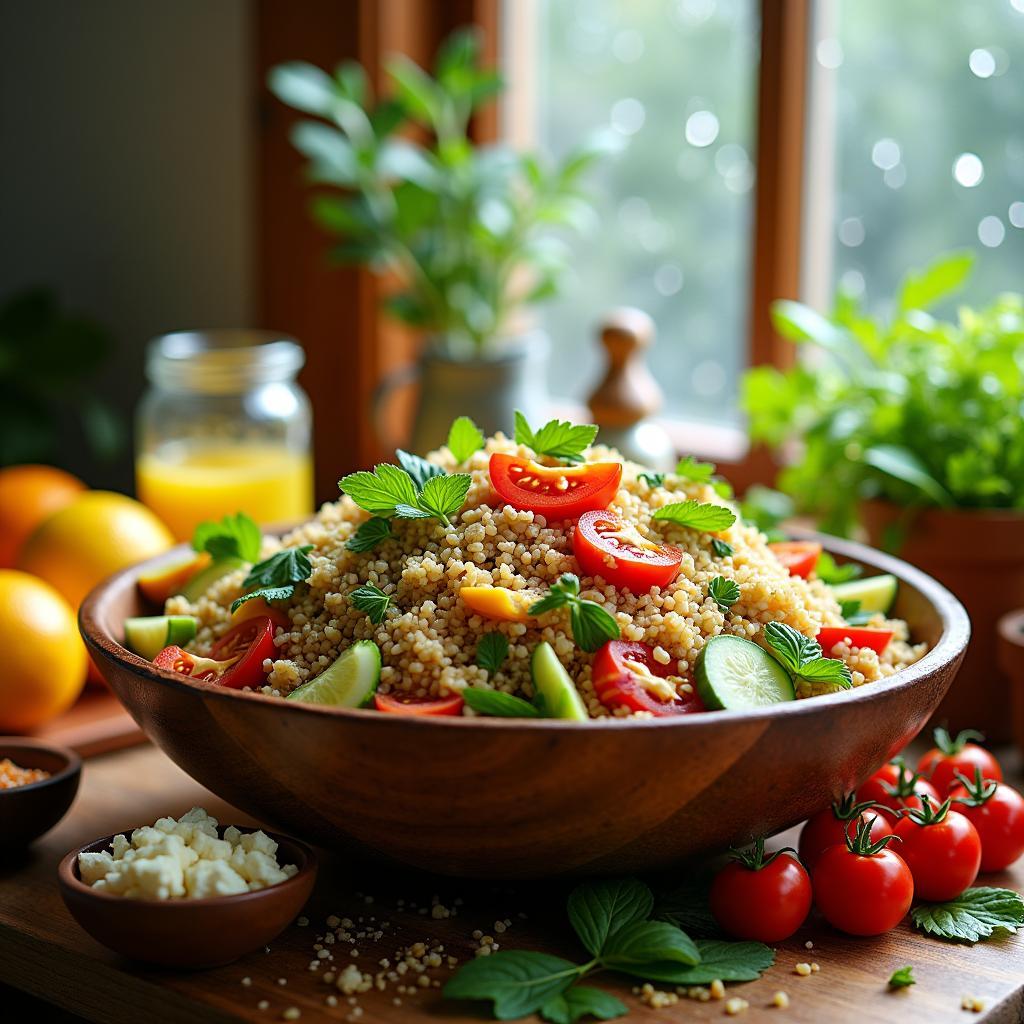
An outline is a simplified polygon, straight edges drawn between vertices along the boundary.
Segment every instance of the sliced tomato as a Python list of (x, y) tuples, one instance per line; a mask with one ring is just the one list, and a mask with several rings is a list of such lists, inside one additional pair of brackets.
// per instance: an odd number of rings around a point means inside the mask
[(816, 638), (826, 657), (830, 654), (834, 646), (848, 638), (853, 646), (868, 648), (880, 654), (884, 651), (892, 638), (893, 634), (891, 630), (860, 627), (841, 626), (843, 627), (826, 627), (820, 630)]
[(705, 710), (695, 690), (682, 696), (678, 695), (674, 683), (680, 676), (671, 672), (671, 666), (661, 664), (654, 659), (652, 647), (642, 643), (612, 640), (606, 643), (595, 655), (592, 671), (592, 679), (596, 695), (608, 708), (625, 707), (635, 711), (647, 711), (656, 716), (666, 716), (699, 712)]
[(457, 694), (442, 698), (417, 697), (407, 695), (374, 693), (374, 702), (376, 710), (383, 712), (419, 716), (455, 716), (460, 715), (464, 704), (463, 696)]
[(592, 463), (575, 466), (545, 467), (532, 460), (495, 452), (490, 458), (489, 469), (492, 486), (502, 500), (517, 509), (537, 512), (553, 519), (576, 518), (586, 511), (607, 508), (617, 493), (622, 473), (622, 463)]
[(580, 518), (573, 532), (573, 552), (584, 573), (591, 576), (600, 576), (617, 588), (625, 588), (637, 593), (646, 592), (652, 586), (665, 587), (677, 576), (682, 559), (682, 553), (679, 548), (649, 540), (616, 512), (609, 509), (586, 511)]
[(276, 652), (274, 641), (276, 623), (268, 615), (246, 619), (233, 628), (216, 642), (211, 649), (211, 656), (216, 659), (236, 658), (236, 664), (218, 680), (221, 684), (232, 688), (257, 687), (262, 686), (266, 675), (263, 666), (264, 659), (273, 659)]
[(211, 681), (219, 679), (235, 665), (237, 658), (221, 661), (194, 655), (175, 645), (171, 645), (160, 651), (152, 661), (156, 667), (204, 681)]
[(806, 541), (784, 541), (771, 543), (768, 546), (782, 565), (788, 570), (791, 575), (808, 578), (815, 567), (822, 552), (822, 545), (816, 542)]

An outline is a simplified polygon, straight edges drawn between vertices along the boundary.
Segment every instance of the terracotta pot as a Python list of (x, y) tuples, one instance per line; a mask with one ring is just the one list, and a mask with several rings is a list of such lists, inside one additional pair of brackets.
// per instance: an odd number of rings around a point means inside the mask
[(1003, 616), (998, 623), (998, 637), (997, 656), (999, 667), (1007, 675), (1010, 691), (1010, 703), (1013, 738), (1020, 751), (1024, 751), (1024, 609), (1018, 609)]
[(977, 728), (993, 743), (1010, 739), (1009, 692), (1006, 677), (1000, 672), (996, 656), (996, 625), (1001, 615), (1024, 604), (1024, 515), (1010, 510), (950, 510), (935, 508), (912, 510), (882, 500), (862, 503), (861, 518), (873, 546), (884, 547), (889, 530), (896, 528), (903, 536), (897, 554), (944, 584), (962, 601), (972, 621), (973, 638), (959, 676), (935, 714), (936, 720), (947, 722), (950, 729)]

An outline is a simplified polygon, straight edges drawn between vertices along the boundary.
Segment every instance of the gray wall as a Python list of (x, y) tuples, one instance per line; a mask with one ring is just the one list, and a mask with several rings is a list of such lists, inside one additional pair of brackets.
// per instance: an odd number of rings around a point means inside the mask
[[(253, 320), (253, 161), (255, 101), (250, 63), (251, 10), (246, 0), (0, 0), (0, 300), (21, 287), (40, 283), (55, 287), (65, 306), (91, 315), (112, 329), (121, 349), (101, 388), (129, 414), (143, 386), (142, 349), (150, 336), (185, 326), (243, 325)], [(130, 458), (118, 466), (91, 472), (94, 484), (130, 486)]]

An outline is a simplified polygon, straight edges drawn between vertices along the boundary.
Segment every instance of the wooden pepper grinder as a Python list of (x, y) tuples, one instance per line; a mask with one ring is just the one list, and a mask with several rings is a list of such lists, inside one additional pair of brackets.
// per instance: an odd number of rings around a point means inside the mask
[(603, 379), (589, 399), (589, 408), (594, 422), (600, 427), (599, 442), (618, 448), (627, 458), (659, 471), (672, 471), (676, 460), (673, 446), (667, 431), (650, 417), (662, 407), (663, 395), (645, 360), (645, 352), (654, 342), (656, 328), (650, 316), (637, 308), (623, 307), (611, 311), (600, 325), (600, 340), (608, 355), (608, 365)]

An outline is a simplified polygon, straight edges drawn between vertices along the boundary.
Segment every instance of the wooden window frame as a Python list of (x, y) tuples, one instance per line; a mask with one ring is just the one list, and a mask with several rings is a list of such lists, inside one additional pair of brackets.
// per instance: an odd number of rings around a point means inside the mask
[[(457, 26), (474, 23), (483, 30), (486, 60), (497, 64), (502, 50), (502, 0), (306, 0), (285, 4), (272, 0), (257, 0), (254, 86), (260, 113), (258, 177), (258, 243), (259, 319), (264, 325), (294, 334), (305, 347), (308, 362), (301, 380), (314, 404), (318, 498), (334, 498), (339, 474), (385, 456), (374, 422), (374, 391), (381, 377), (413, 360), (417, 338), (380, 314), (381, 281), (367, 269), (331, 267), (327, 259), (330, 239), (308, 218), (309, 189), (302, 179), (302, 159), (287, 139), (297, 115), (269, 96), (264, 85), (268, 69), (283, 60), (305, 59), (329, 68), (348, 58), (366, 66), (372, 84), (380, 89), (387, 55), (400, 51), (428, 65), (442, 40)], [(761, 0), (761, 49), (758, 79), (756, 176), (749, 311), (749, 365), (789, 366), (793, 353), (772, 328), (769, 309), (773, 300), (801, 294), (801, 255), (804, 221), (805, 148), (812, 0)], [(742, 430), (667, 420), (681, 450), (692, 451), (721, 463), (739, 488), (773, 479), (777, 468), (768, 452), (749, 446)], [(474, 137), (484, 141), (499, 137), (497, 108), (483, 112), (474, 125)], [(534, 0), (505, 0), (514, 4), (512, 18), (527, 18)], [(520, 142), (523, 126), (508, 124), (505, 133)], [(398, 419), (408, 415), (408, 405), (397, 406)]]

